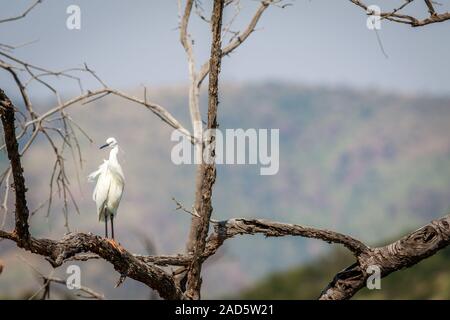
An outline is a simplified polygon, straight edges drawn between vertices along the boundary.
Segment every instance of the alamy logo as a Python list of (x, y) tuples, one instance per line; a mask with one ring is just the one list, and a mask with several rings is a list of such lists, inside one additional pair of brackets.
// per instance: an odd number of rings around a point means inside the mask
[(70, 30), (72, 30), (77, 29), (77, 30), (81, 29), (81, 10), (79, 6), (77, 5), (71, 5), (67, 7), (66, 12), (69, 15), (66, 20), (66, 27)]
[(66, 273), (70, 275), (66, 278), (66, 285), (69, 290), (80, 289), (81, 287), (81, 270), (79, 266), (77, 265), (69, 265), (66, 270)]
[(367, 274), (370, 274), (366, 282), (366, 285), (369, 290), (371, 290), (375, 289), (380, 290), (381, 288), (381, 268), (377, 265), (370, 265), (366, 270)]
[[(177, 165), (184, 164), (191, 164), (210, 163), (214, 161), (217, 164), (243, 164), (260, 165), (260, 175), (275, 175), (279, 169), (279, 129), (226, 129), (224, 134), (219, 130), (206, 130), (203, 134), (203, 155), (197, 155), (194, 146), (191, 142), (190, 138), (178, 130), (173, 131), (171, 137), (171, 141), (179, 142), (172, 148), (171, 157), (172, 162)], [(215, 147), (214, 159), (210, 158), (210, 150)]]

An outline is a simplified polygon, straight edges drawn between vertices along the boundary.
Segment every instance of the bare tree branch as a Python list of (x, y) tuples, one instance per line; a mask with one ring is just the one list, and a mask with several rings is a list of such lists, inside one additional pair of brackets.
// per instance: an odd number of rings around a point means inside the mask
[[(164, 267), (171, 266), (186, 266), (190, 264), (192, 257), (190, 256), (180, 254), (172, 255), (149, 255), (133, 254), (134, 257), (146, 263), (152, 264)], [(64, 260), (64, 262), (73, 261), (84, 261), (102, 259), (99, 255), (91, 253), (80, 253), (68, 258)]]
[[(193, 244), (194, 244), (193, 260), (188, 270), (187, 279), (187, 286), (186, 297), (197, 300), (200, 299), (201, 277), (201, 270), (203, 261), (202, 257), (206, 244), (206, 239), (208, 234), (210, 218), (212, 213), (212, 190), (216, 177), (216, 170), (214, 161), (215, 153), (215, 146), (208, 148), (210, 163), (202, 163), (200, 166), (201, 184), (199, 189), (202, 196), (202, 200), (199, 206), (195, 206), (196, 211), (200, 216), (200, 222), (197, 228)], [(218, 86), (222, 55), (221, 46), (222, 19), (224, 0), (215, 0), (211, 19), (212, 23), (212, 34), (211, 57), (210, 61), (211, 69), (209, 80), (209, 91), (208, 118), (207, 128), (214, 131), (218, 126), (217, 118), (218, 102)], [(206, 144), (212, 146), (215, 138), (212, 134)]]
[(187, 0), (183, 15), (182, 16), (180, 24), (180, 41), (186, 53), (188, 59), (189, 77), (189, 108), (193, 130), (193, 135), (196, 141), (195, 145), (196, 155), (197, 157), (201, 156), (202, 148), (202, 124), (199, 103), (199, 88), (195, 86), (197, 76), (195, 68), (195, 60), (192, 42), (188, 33), (188, 26), (193, 4), (193, 0)]
[(322, 240), (329, 243), (341, 244), (351, 251), (355, 256), (359, 256), (368, 252), (370, 248), (358, 240), (346, 235), (337, 232), (298, 225), (277, 222), (261, 219), (252, 219), (236, 218), (214, 223), (214, 232), (209, 236), (204, 256), (213, 255), (226, 239), (234, 238), (237, 235), (245, 235), (262, 234), (267, 237), (298, 236)]
[[(89, 298), (99, 300), (104, 300), (105, 298), (104, 294), (100, 293), (99, 293), (88, 287), (81, 285), (80, 287), (75, 290), (77, 290), (83, 292), (87, 294), (87, 296), (83, 296), (79, 294), (76, 294), (80, 297), (85, 298)], [(66, 280), (56, 277), (46, 276), (42, 276), (42, 278), (47, 284), (54, 283), (60, 284), (66, 286)]]
[[(21, 256), (17, 256), (28, 265), (36, 275), (37, 277), (43, 281), (43, 286), (39, 288), (39, 290), (34, 293), (29, 299), (34, 298), (40, 291), (44, 290), (43, 294), (42, 299), (50, 298), (50, 283), (56, 283), (61, 284), (67, 286), (67, 281), (63, 279), (59, 278), (53, 276), (53, 271), (48, 275), (44, 275), (43, 273)], [(85, 286), (80, 286), (77, 290), (85, 293), (89, 296), (83, 298), (91, 298), (99, 300), (104, 300), (105, 298), (103, 294), (97, 292), (92, 289)], [(81, 294), (76, 294), (79, 296)]]
[(0, 23), (4, 23), (13, 21), (21, 19), (27, 16), (27, 14), (35, 8), (38, 4), (42, 3), (42, 0), (37, 0), (29, 6), (23, 13), (17, 16), (12, 17), (3, 19), (0, 20)]
[(3, 216), (2, 221), (0, 224), (0, 228), (1, 230), (4, 226), (6, 222), (6, 218), (8, 213), (8, 201), (11, 184), (10, 186), (10, 178), (12, 170), (10, 165), (6, 171), (6, 172), (4, 180), (5, 182), (5, 190), (3, 198), (3, 201), (1, 205), (1, 211), (3, 211)]
[(402, 238), (386, 246), (372, 249), (357, 258), (357, 262), (337, 274), (332, 281), (324, 290), (320, 295), (320, 299), (326, 300), (331, 299), (349, 299), (365, 285), (369, 275), (367, 271), (369, 266), (378, 266), (381, 271), (381, 276), (384, 277), (395, 271), (410, 267), (446, 247), (450, 244), (450, 215), (447, 215), (426, 225)]
[(13, 105), (2, 89), (0, 89), (0, 113), (3, 126), (8, 157), (10, 161), (14, 184), (14, 187), (16, 199), (15, 210), (16, 214), (15, 223), (15, 233), (18, 237), (17, 241), (19, 246), (25, 247), (28, 245), (30, 236), (28, 228), (28, 218), (29, 214), (26, 197), (27, 188), (25, 187), (25, 183), (18, 146), (15, 130), (15, 117)]
[[(254, 31), (257, 24), (265, 10), (273, 3), (281, 2), (278, 0), (265, 0), (260, 2), (261, 3), (245, 30), (234, 38), (236, 39), (222, 49), (222, 56), (228, 55), (243, 43)], [(196, 82), (197, 87), (200, 87), (203, 81), (208, 74), (210, 69), (209, 61), (202, 65), (202, 66), (197, 77), (197, 84)]]
[(101, 95), (106, 93), (115, 95), (130, 101), (132, 101), (144, 106), (151, 111), (156, 115), (164, 122), (173, 128), (178, 130), (187, 136), (192, 137), (188, 130), (183, 127), (168, 111), (158, 104), (145, 101), (120, 91), (108, 88), (104, 88), (94, 91), (90, 91), (84, 94), (71, 99), (49, 110), (35, 119), (26, 123), (26, 127), (27, 127), (33, 124), (38, 123), (63, 110), (72, 105), (87, 99)]
[[(414, 27), (419, 27), (434, 23), (442, 22), (450, 19), (450, 12), (440, 13), (441, 14), (436, 13), (430, 1), (425, 1), (429, 9), (430, 16), (426, 18), (422, 19), (412, 16), (398, 13), (402, 9), (408, 4), (415, 0), (407, 0), (401, 7), (390, 12), (381, 12), (380, 17), (394, 22), (408, 24)], [(360, 0), (348, 0), (366, 11), (369, 11), (368, 6)]]
[(35, 114), (32, 107), (31, 101), (26, 90), (25, 86), (21, 81), (17, 73), (12, 66), (7, 64), (2, 61), (0, 61), (0, 67), (10, 72), (14, 79), (19, 89), (25, 105), (27, 110), (29, 113), (31, 117), (35, 117)]
[[(183, 294), (180, 289), (176, 286), (173, 277), (160, 268), (152, 264), (147, 263), (140, 259), (134, 256), (121, 246), (114, 241), (90, 234), (80, 233), (70, 233), (65, 235), (62, 239), (58, 241), (47, 239), (37, 239), (30, 236), (28, 245), (22, 248), (45, 257), (54, 268), (60, 266), (63, 262), (80, 253), (94, 253), (106, 261), (110, 262), (121, 275), (132, 278), (143, 283), (156, 290), (162, 298), (169, 299), (183, 299)], [(14, 241), (20, 246), (22, 239), (15, 233), (9, 233), (4, 231), (0, 231), (0, 237)]]
[(434, 8), (431, 0), (424, 0), (428, 8), (430, 15), (431, 16), (436, 15), (436, 12)]
[[(199, 102), (200, 88), (196, 85), (197, 81), (197, 76), (192, 41), (188, 33), (188, 26), (194, 0), (187, 0), (183, 14), (180, 13), (180, 41), (186, 53), (188, 61), (189, 79), (189, 109), (194, 138), (195, 158), (198, 159), (202, 159), (203, 147), (203, 128)], [(189, 234), (186, 247), (188, 252), (193, 252), (194, 248), (195, 236), (196, 231), (198, 228), (198, 221), (192, 217)], [(200, 192), (201, 176), (200, 166), (197, 166), (195, 181), (195, 194), (194, 207), (198, 205), (201, 202), (202, 196)], [(179, 7), (181, 11), (181, 0), (179, 0)]]

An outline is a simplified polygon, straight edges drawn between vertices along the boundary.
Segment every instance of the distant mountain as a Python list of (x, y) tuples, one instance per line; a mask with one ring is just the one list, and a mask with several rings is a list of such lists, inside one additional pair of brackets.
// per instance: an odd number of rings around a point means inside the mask
[[(270, 274), (262, 279), (233, 298), (240, 299), (285, 299), (290, 300), (317, 299), (322, 291), (333, 278), (336, 273), (355, 261), (350, 255), (342, 250), (335, 250), (333, 253), (302, 266)], [(381, 288), (371, 290), (364, 288), (355, 295), (352, 299), (446, 299), (450, 299), (450, 271), (448, 267), (450, 263), (450, 247), (408, 269), (401, 270), (381, 279)]]
[[(224, 85), (220, 94), (219, 117), (220, 128), (280, 128), (280, 172), (273, 176), (259, 176), (259, 165), (219, 165), (213, 198), (214, 218), (257, 217), (332, 229), (352, 235), (372, 245), (447, 213), (450, 207), (450, 97), (420, 96), (380, 92), (374, 90), (358, 91), (347, 88), (312, 87), (273, 82), (253, 85)], [(80, 216), (71, 208), (69, 219), (71, 230), (103, 234), (103, 227), (97, 221), (94, 204), (91, 199), (92, 185), (86, 182), (86, 177), (108, 155), (97, 148), (108, 136), (116, 136), (123, 151), (120, 156), (126, 177), (125, 192), (116, 223), (116, 235), (124, 246), (135, 252), (145, 252), (142, 233), (150, 238), (160, 253), (174, 253), (184, 250), (190, 219), (188, 215), (175, 211), (172, 196), (189, 208), (193, 202), (195, 168), (191, 165), (175, 166), (170, 160), (171, 149), (176, 143), (170, 141), (171, 130), (147, 109), (111, 96), (83, 106), (74, 106), (67, 110), (94, 140), (93, 146), (81, 138), (84, 161), (82, 169), (78, 167), (80, 186), (72, 169), (72, 189), (80, 207)], [(305, 263), (327, 252), (330, 247), (318, 241), (293, 238), (264, 239), (260, 236), (242, 236), (228, 241), (220, 252), (204, 269), (204, 297), (216, 297), (238, 292), (269, 273)], [(48, 183), (54, 159), (46, 141), (41, 138), (24, 159), (30, 206), (35, 207), (42, 203), (49, 191)], [(123, 286), (113, 289), (118, 276), (109, 265), (96, 260), (82, 265), (85, 282), (112, 298), (145, 298), (149, 296), (148, 288), (128, 279)], [(33, 279), (25, 281), (22, 273), (30, 270), (16, 255), (19, 251), (3, 240), (0, 244), (0, 257), (6, 264), (0, 279), (0, 293), (14, 295), (37, 285)], [(148, 99), (164, 106), (190, 129), (186, 90), (183, 86), (148, 90)], [(65, 231), (60, 201), (55, 201), (48, 220), (44, 209), (32, 217), (32, 233), (39, 236), (60, 237)], [(34, 102), (37, 110), (54, 105), (54, 100)], [(206, 114), (206, 97), (202, 94), (202, 115)], [(134, 95), (143, 96), (143, 90), (135, 90)], [(36, 263), (41, 260), (26, 254)], [(44, 262), (42, 267), (49, 271), (50, 267)], [(65, 157), (69, 160), (73, 157), (68, 153)]]

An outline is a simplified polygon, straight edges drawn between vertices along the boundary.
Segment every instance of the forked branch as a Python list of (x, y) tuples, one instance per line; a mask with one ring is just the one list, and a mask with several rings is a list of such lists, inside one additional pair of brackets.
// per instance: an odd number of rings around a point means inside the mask
[[(400, 23), (407, 24), (413, 27), (419, 27), (431, 24), (445, 21), (450, 19), (450, 12), (438, 13), (435, 10), (431, 0), (424, 0), (428, 8), (429, 16), (423, 19), (419, 18), (409, 15), (400, 13), (401, 10), (409, 4), (416, 0), (405, 0), (403, 4), (400, 7), (390, 11), (381, 12), (380, 15), (381, 18), (394, 22)], [(363, 2), (359, 0), (348, 0), (359, 7), (363, 9), (370, 14), (369, 6)]]
[(390, 274), (401, 269), (410, 267), (416, 264), (446, 247), (450, 244), (450, 214), (441, 218), (433, 221), (419, 229), (396, 241), (386, 246), (372, 249), (366, 254), (360, 255), (355, 263), (337, 274), (329, 285), (324, 290), (318, 298), (324, 300), (334, 300), (349, 299), (362, 288), (366, 285), (366, 282), (371, 273), (368, 273), (369, 267), (377, 266), (381, 272), (381, 277), (385, 277)]
[(38, 4), (42, 3), (43, 0), (36, 0), (23, 12), (20, 14), (16, 16), (11, 17), (2, 19), (0, 19), (0, 23), (4, 23), (13, 21), (21, 19), (26, 17)]

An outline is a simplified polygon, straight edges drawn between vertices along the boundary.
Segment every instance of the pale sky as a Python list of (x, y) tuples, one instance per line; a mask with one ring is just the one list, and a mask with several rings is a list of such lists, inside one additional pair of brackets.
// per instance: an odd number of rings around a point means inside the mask
[[(418, 28), (383, 21), (379, 34), (389, 58), (382, 55), (375, 33), (367, 29), (365, 13), (347, 0), (297, 0), (290, 6), (284, 9), (274, 7), (267, 10), (260, 21), (257, 31), (229, 57), (224, 60), (221, 77), (223, 82), (286, 81), (317, 85), (346, 86), (444, 94), (450, 94), (450, 21)], [(141, 85), (160, 86), (186, 84), (188, 78), (186, 58), (178, 39), (177, 0), (137, 0), (131, 1), (107, 0), (45, 0), (24, 19), (0, 25), (0, 43), (17, 44), (37, 40), (37, 42), (16, 50), (15, 55), (26, 60), (54, 69), (69, 68), (87, 62), (111, 87), (132, 88)], [(195, 49), (198, 62), (203, 62), (209, 54), (209, 25), (195, 18), (189, 30), (195, 39)], [(0, 0), (1, 9), (0, 18), (21, 13), (33, 0)], [(81, 9), (81, 30), (67, 30), (66, 25), (66, 7), (76, 3)], [(242, 10), (235, 29), (239, 30), (250, 18), (258, 3), (251, 0), (241, 0)], [(0, 83), (7, 88), (11, 85), (8, 74), (0, 71)], [(427, 13), (422, 0), (410, 9), (416, 13)], [(369, 4), (377, 4), (383, 8), (393, 1), (371, 0)], [(442, 0), (440, 10), (448, 10), (450, 0)], [(210, 10), (210, 1), (203, 0), (206, 13)], [(230, 18), (233, 14), (233, 10), (228, 10), (225, 17)], [(86, 87), (94, 84), (87, 80)], [(35, 94), (41, 94), (40, 88)]]

